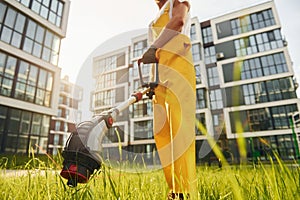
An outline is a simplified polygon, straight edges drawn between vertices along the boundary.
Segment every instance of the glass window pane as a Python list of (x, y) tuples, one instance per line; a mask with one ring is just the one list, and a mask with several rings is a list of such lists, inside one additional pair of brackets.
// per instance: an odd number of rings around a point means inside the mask
[(52, 12), (49, 13), (49, 18), (48, 19), (51, 23), (55, 24), (56, 20), (56, 14)]
[(12, 35), (12, 30), (6, 27), (3, 27), (2, 33), (1, 36), (1, 40), (7, 43), (10, 43)]
[(12, 38), (11, 44), (16, 47), (19, 48), (21, 43), (22, 35), (16, 32), (14, 32)]
[(31, 54), (33, 46), (33, 41), (31, 39), (25, 38), (23, 49), (25, 51)]
[(4, 22), (3, 21), (4, 16), (7, 6), (5, 5), (1, 2), (0, 3), (0, 23)]
[(21, 3), (27, 7), (29, 7), (30, 0), (21, 0)]
[(50, 1), (48, 0), (43, 0), (42, 3), (45, 7), (49, 7), (49, 5)]
[(58, 4), (58, 9), (57, 14), (60, 16), (62, 16), (63, 8), (63, 4), (64, 3), (60, 2)]
[(29, 20), (27, 29), (26, 34), (26, 36), (32, 39), (33, 39), (35, 38), (35, 34), (37, 26), (37, 24), (31, 20)]
[(58, 37), (54, 35), (53, 39), (53, 43), (52, 48), (54, 52), (59, 52), (60, 42), (60, 41), (59, 37)]
[(51, 58), (50, 62), (52, 63), (50, 64), (57, 65), (58, 63), (58, 54), (52, 51)]
[(46, 82), (47, 72), (44, 70), (40, 69), (39, 77), (38, 86), (40, 88), (41, 88), (45, 89), (46, 87)]
[[(7, 107), (1, 106), (0, 107), (0, 131), (3, 131), (4, 129), (4, 127), (6, 123), (7, 113), (7, 109), (8, 111)], [(1, 7), (1, 3), (0, 5)]]
[(15, 73), (16, 66), (16, 62), (17, 62), (16, 58), (9, 56), (7, 60), (7, 66), (6, 64), (5, 74), (3, 74), (7, 77), (13, 78)]
[(27, 79), (29, 71), (29, 64), (27, 62), (21, 61), (20, 62), (20, 63), (18, 75), (18, 79), (17, 79), (18, 81), (26, 83), (27, 81)]
[(49, 72), (48, 71), (47, 85), (46, 90), (51, 91), (52, 90), (53, 78), (53, 74)]
[(3, 78), (2, 82), (1, 93), (2, 95), (6, 96), (10, 96), (11, 94), (12, 86), (13, 82), (12, 80), (7, 78)]
[(51, 102), (51, 91), (46, 91), (45, 94), (44, 105), (49, 107)]
[(16, 109), (11, 109), (11, 114), (9, 122), (8, 131), (13, 133), (17, 133), (19, 132), (20, 120), (21, 115), (21, 111)]
[(24, 100), (25, 96), (25, 92), (26, 86), (24, 83), (17, 82), (16, 86), (15, 91), (14, 97), (21, 100)]
[(43, 18), (47, 19), (48, 17), (48, 12), (49, 12), (47, 8), (43, 6), (42, 5), (40, 14)]
[(42, 127), (41, 134), (39, 135), (44, 136), (48, 136), (50, 124), (50, 117), (45, 115), (43, 115)]
[(56, 26), (60, 27), (62, 18), (58, 16), (56, 19), (56, 24), (55, 22)]
[(39, 26), (38, 25), (37, 30), (35, 40), (40, 43), (43, 43), (45, 30), (43, 27)]
[(36, 88), (29, 85), (27, 85), (26, 92), (25, 100), (31, 102), (35, 101), (34, 100), (35, 90)]
[(33, 114), (32, 125), (31, 134), (35, 135), (39, 135), (40, 133), (41, 126), (42, 116), (43, 115), (35, 113)]
[(37, 78), (38, 68), (32, 65), (31, 64), (30, 68), (28, 80), (28, 84), (33, 85), (35, 86), (37, 81)]
[(37, 93), (35, 101), (36, 104), (43, 105), (44, 101), (45, 93), (45, 91), (41, 89), (37, 89)]
[(31, 117), (31, 113), (27, 111), (23, 111), (22, 114), (21, 125), (21, 129), (20, 129), (22, 134), (29, 134)]
[(49, 62), (50, 61), (50, 57), (51, 53), (50, 49), (46, 47), (44, 47), (43, 50), (42, 59)]
[(4, 74), (3, 73), (6, 61), (6, 55), (2, 53), (0, 53), (0, 75)]
[(25, 18), (26, 20), (25, 16), (24, 16), (20, 14), (19, 13), (16, 21), (15, 30), (21, 33), (23, 33), (23, 31), (25, 23)]
[(56, 0), (52, 0), (51, 3), (51, 10), (55, 12), (57, 11), (57, 9), (58, 1)]
[(46, 30), (45, 44), (44, 42), (45, 46), (46, 46), (50, 48), (52, 47), (52, 42), (53, 34), (51, 32), (47, 31)]
[(40, 57), (41, 55), (42, 46), (40, 44), (36, 43), (34, 43), (33, 51), (32, 54), (37, 57)]
[(33, 1), (32, 8), (32, 10), (39, 14), (41, 5), (39, 5), (41, 4), (36, 1)]
[(5, 18), (5, 22), (4, 24), (9, 27), (11, 28), (15, 27), (14, 26), (16, 15), (17, 14), (16, 11), (13, 10), (9, 8), (7, 12), (7, 14)]

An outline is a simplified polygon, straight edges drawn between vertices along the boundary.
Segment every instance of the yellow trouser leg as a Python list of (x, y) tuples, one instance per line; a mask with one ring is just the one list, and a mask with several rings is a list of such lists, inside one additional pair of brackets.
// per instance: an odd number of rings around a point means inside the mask
[(154, 111), (154, 136), (166, 179), (169, 187), (173, 192), (187, 192), (192, 193), (195, 191), (196, 181), (195, 158), (195, 90), (195, 83), (193, 82), (195, 75), (192, 67), (185, 64), (186, 68), (181, 69), (171, 69), (168, 67), (160, 67), (160, 76), (162, 73), (162, 78), (167, 77), (168, 82), (166, 86), (159, 85), (155, 90)]

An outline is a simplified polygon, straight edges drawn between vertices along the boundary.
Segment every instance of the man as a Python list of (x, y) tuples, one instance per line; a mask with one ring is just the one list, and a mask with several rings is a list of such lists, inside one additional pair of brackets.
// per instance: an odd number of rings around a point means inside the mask
[(153, 101), (154, 115), (154, 137), (167, 183), (170, 189), (170, 193), (168, 195), (168, 199), (182, 199), (194, 196), (196, 192), (196, 186), (197, 182), (195, 162), (195, 86), (195, 74), (191, 51), (191, 43), (189, 38), (190, 30), (190, 18), (189, 14), (190, 6), (189, 0), (155, 0), (159, 8), (159, 12), (156, 18), (151, 24), (149, 35), (150, 48), (143, 54), (142, 58), (138, 60), (138, 63), (159, 63), (159, 75), (160, 83), (155, 90), (155, 96)]

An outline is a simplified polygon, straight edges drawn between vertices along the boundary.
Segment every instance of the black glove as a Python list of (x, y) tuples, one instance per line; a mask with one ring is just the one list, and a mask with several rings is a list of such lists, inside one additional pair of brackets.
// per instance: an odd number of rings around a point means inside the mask
[(154, 46), (150, 46), (150, 48), (145, 52), (140, 60), (142, 62), (145, 64), (153, 63), (157, 63), (159, 61), (156, 58), (156, 51), (158, 49)]

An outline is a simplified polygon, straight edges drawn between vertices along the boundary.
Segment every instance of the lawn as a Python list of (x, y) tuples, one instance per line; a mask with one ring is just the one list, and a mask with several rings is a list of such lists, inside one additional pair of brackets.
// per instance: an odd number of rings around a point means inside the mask
[[(156, 200), (165, 200), (168, 189), (161, 169), (153, 170), (143, 167), (130, 167), (126, 165), (119, 167), (112, 167), (108, 164), (103, 165), (100, 171), (96, 172), (87, 184), (79, 184), (76, 188), (71, 188), (66, 185), (66, 180), (61, 178), (59, 174), (60, 163), (56, 160), (44, 161), (38, 158), (32, 158), (27, 161), (23, 165), (19, 163), (15, 168), (25, 170), (24, 174), (16, 176), (9, 175), (8, 168), (13, 168), (6, 158), (2, 157), (0, 160), (2, 171), (0, 174), (0, 199), (30, 199), (34, 200), (43, 199), (59, 199), (63, 200), (70, 199), (102, 199)], [(197, 199), (262, 199), (283, 200), (300, 199), (300, 168), (296, 163), (287, 165), (280, 161), (276, 161), (276, 163), (265, 164), (259, 163), (256, 165), (225, 165), (223, 168), (203, 166), (197, 166), (198, 190)]]

